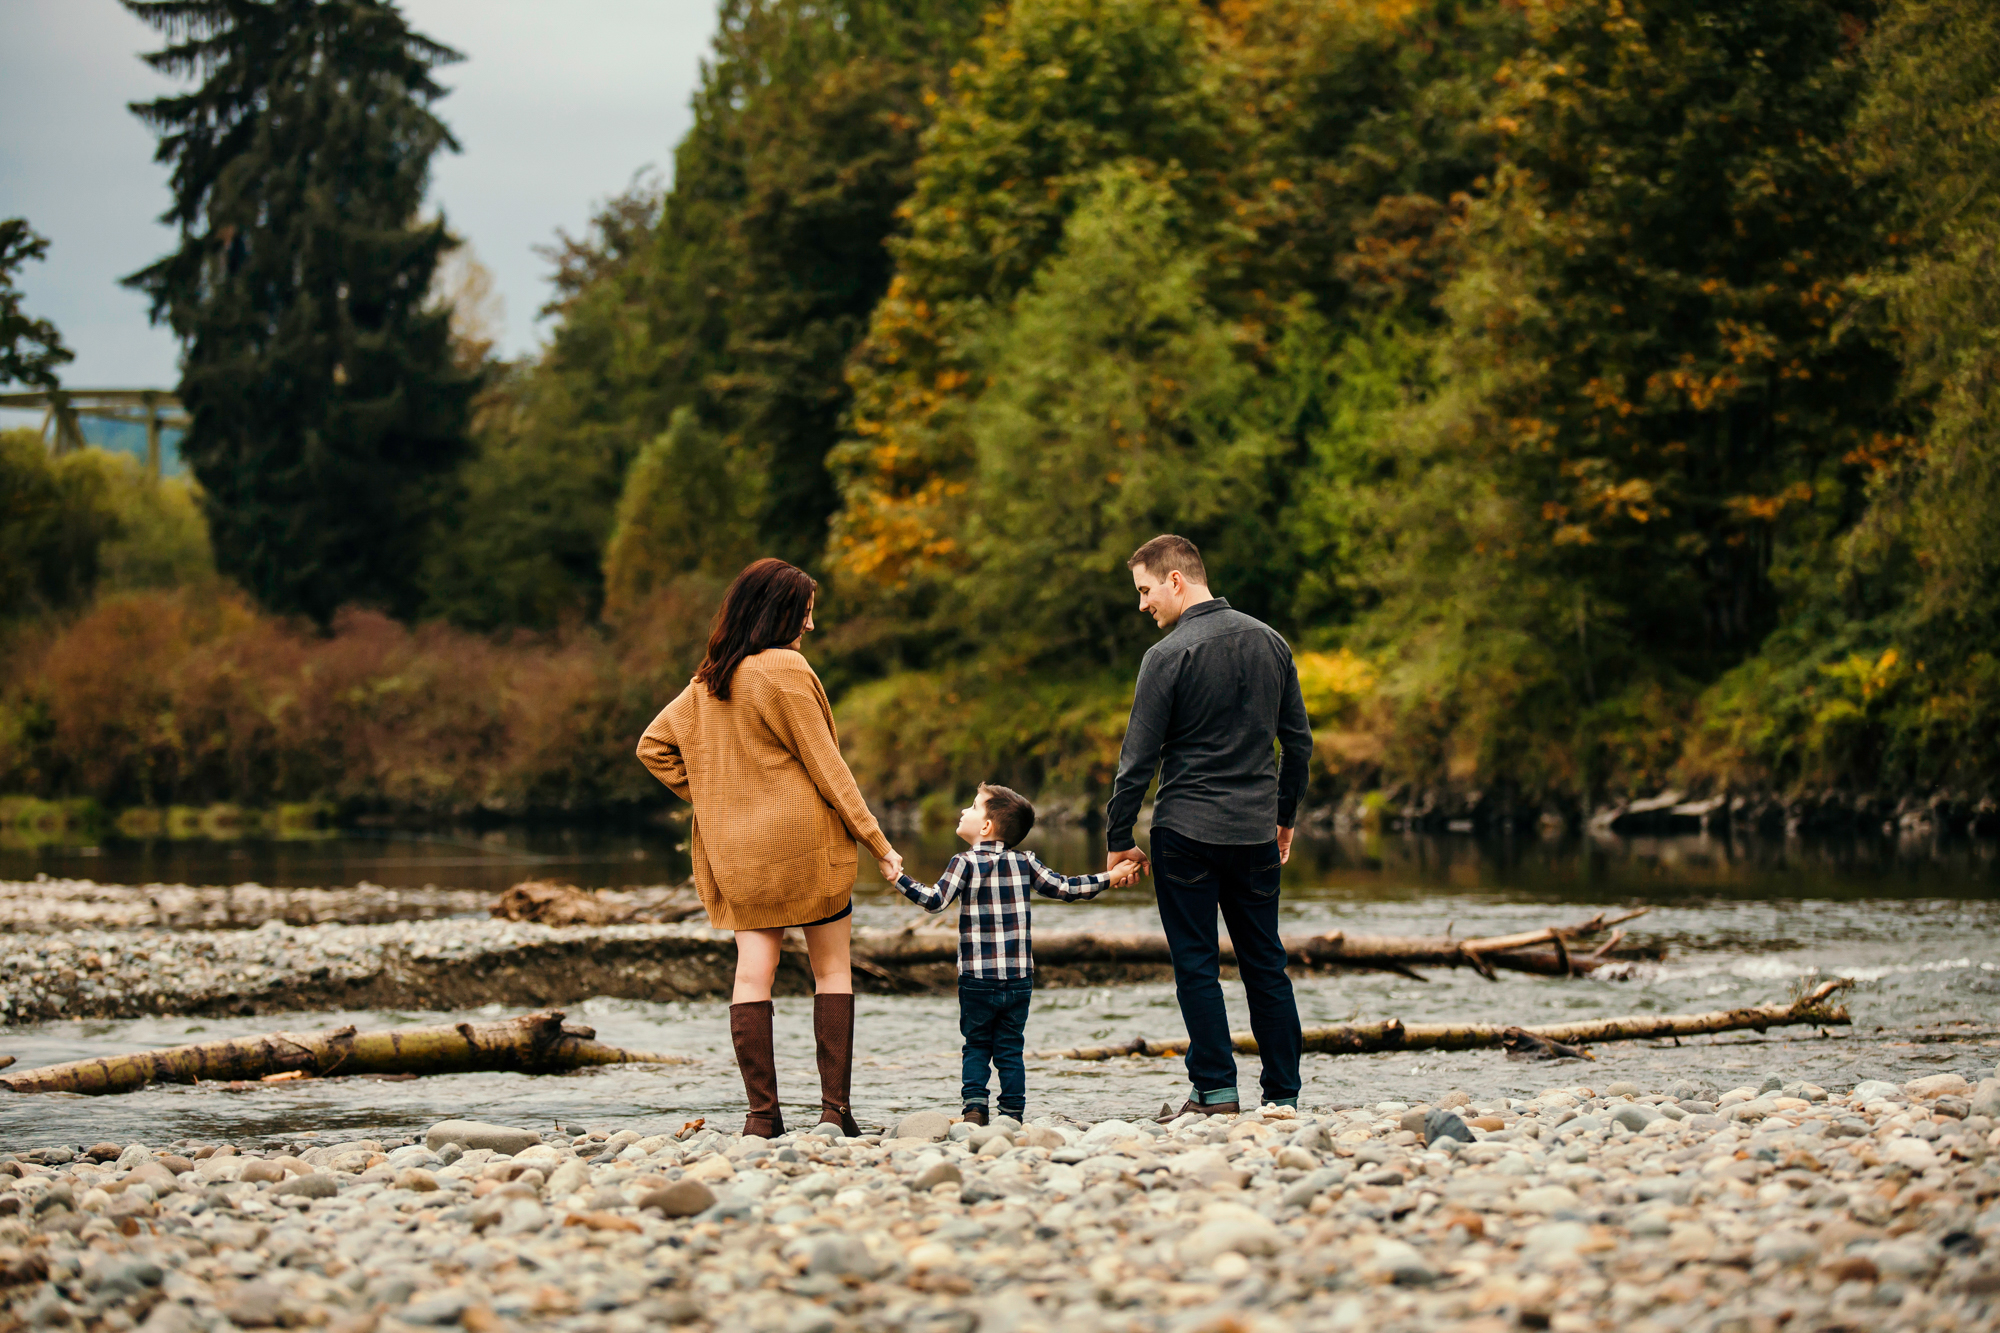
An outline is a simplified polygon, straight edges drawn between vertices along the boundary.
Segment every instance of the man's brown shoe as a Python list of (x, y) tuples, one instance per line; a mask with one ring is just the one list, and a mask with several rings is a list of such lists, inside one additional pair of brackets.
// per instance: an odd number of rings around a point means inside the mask
[(1241, 1110), (1240, 1102), (1235, 1101), (1211, 1104), (1203, 1104), (1189, 1098), (1178, 1111), (1171, 1108), (1171, 1103), (1164, 1103), (1160, 1114), (1156, 1122), (1162, 1124), (1170, 1123), (1181, 1116), (1191, 1113), (1207, 1116), (1240, 1114)]
[(966, 1123), (981, 1126), (985, 1126), (988, 1122), (986, 1108), (978, 1106), (967, 1106), (962, 1113), (962, 1120)]

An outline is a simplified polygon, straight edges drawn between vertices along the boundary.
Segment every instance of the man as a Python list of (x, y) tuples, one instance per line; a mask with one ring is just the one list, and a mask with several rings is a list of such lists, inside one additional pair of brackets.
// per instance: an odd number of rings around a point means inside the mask
[[(1262, 1063), (1262, 1102), (1297, 1106), (1302, 1032), (1278, 929), (1279, 869), (1290, 855), (1296, 814), (1307, 780), (1312, 737), (1290, 649), (1280, 634), (1212, 594), (1198, 548), (1184, 537), (1163, 535), (1146, 542), (1128, 561), (1142, 609), (1167, 633), (1143, 658), (1107, 817), (1108, 871), (1131, 859), (1155, 876), (1157, 901), (1175, 968), (1177, 996), (1190, 1040), (1186, 1063), (1194, 1094), (1177, 1113), (1163, 1106), (1162, 1122), (1184, 1113), (1235, 1114), (1242, 1108), (1219, 974), (1218, 909), (1233, 943)], [(1150, 859), (1136, 848), (1131, 830), (1156, 770), (1160, 778), (1152, 825)]]

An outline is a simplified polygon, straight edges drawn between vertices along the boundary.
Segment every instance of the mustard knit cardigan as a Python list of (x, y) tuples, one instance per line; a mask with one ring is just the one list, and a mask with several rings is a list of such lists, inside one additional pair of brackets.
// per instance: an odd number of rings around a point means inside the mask
[(797, 925), (835, 914), (849, 901), (857, 875), (857, 839), (879, 860), (891, 847), (869, 810), (840, 751), (830, 705), (819, 678), (799, 652), (775, 647), (746, 658), (734, 673), (729, 701), (716, 700), (702, 683), (693, 682), (652, 721), (637, 746), (638, 759), (667, 787), (694, 807), (691, 849), (696, 887), (713, 926), (737, 931)]

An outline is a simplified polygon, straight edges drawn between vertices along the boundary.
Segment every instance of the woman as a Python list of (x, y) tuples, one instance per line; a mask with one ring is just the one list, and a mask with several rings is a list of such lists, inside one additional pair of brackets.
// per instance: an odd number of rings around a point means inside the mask
[(785, 928), (802, 927), (815, 980), (814, 1024), (822, 1095), (821, 1123), (836, 1123), (848, 1137), (860, 1132), (851, 1114), (853, 999), (849, 956), (851, 900), (857, 865), (856, 841), (866, 844), (891, 882), (903, 864), (871, 815), (839, 750), (829, 701), (817, 676), (797, 649), (811, 628), (815, 581), (793, 565), (769, 557), (744, 568), (728, 589), (694, 680), (650, 725), (638, 745), (638, 758), (663, 784), (694, 807), (692, 853), (695, 883), (713, 926), (734, 930), (738, 956), (730, 1013), (731, 1034), (750, 1105), (743, 1132), (772, 1138), (783, 1132), (773, 1051), (771, 990)]

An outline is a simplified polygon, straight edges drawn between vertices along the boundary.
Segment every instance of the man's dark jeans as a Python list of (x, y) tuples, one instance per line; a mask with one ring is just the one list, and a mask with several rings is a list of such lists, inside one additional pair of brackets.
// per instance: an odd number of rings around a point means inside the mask
[(1019, 1119), (1025, 1107), (1024, 1033), (1032, 996), (1032, 978), (993, 980), (961, 975), (958, 983), (963, 1056), (962, 1106), (985, 1106), (988, 1101), (989, 1065), (999, 1073), (999, 1111)]
[(1190, 1040), (1186, 1066), (1199, 1101), (1229, 1100), (1206, 1095), (1235, 1088), (1237, 1076), (1219, 974), (1218, 908), (1233, 944), (1262, 1064), (1263, 1102), (1297, 1099), (1300, 1089), (1301, 1028), (1278, 926), (1280, 858), (1276, 842), (1246, 845), (1211, 845), (1157, 826), (1152, 831), (1151, 858), (1159, 910), (1172, 955), (1179, 1003)]

